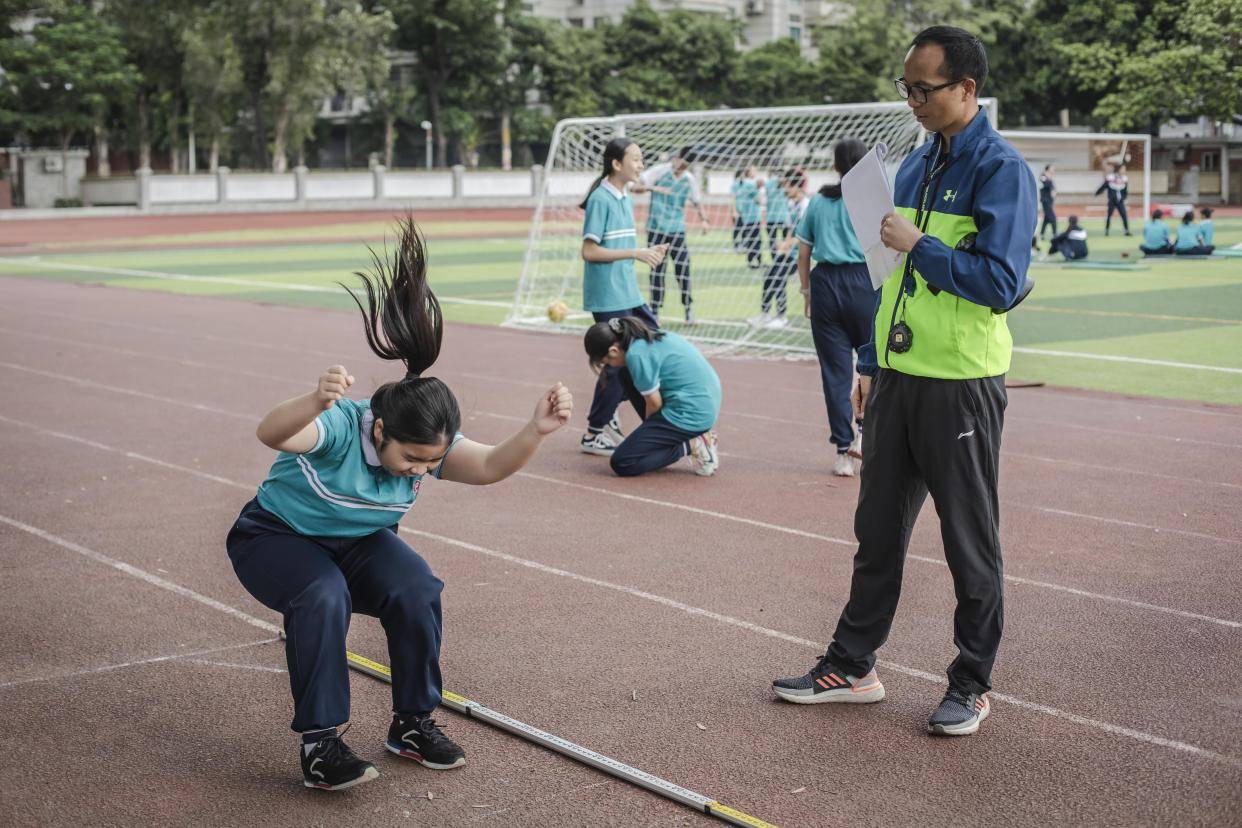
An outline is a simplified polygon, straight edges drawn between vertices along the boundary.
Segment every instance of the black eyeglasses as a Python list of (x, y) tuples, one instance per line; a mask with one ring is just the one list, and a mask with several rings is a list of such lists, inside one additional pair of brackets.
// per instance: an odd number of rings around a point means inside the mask
[(895, 89), (902, 99), (913, 99), (915, 103), (921, 105), (926, 103), (930, 94), (955, 85), (961, 83), (961, 79), (952, 81), (929, 88), (910, 84), (903, 78), (894, 79)]

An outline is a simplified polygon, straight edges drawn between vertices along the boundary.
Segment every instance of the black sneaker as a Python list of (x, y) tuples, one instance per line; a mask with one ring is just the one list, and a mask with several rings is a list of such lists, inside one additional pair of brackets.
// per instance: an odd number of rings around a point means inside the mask
[(874, 669), (859, 679), (835, 668), (825, 657), (807, 674), (801, 676), (774, 680), (772, 687), (777, 696), (786, 701), (801, 704), (811, 704), (831, 702), (842, 703), (870, 703), (882, 701), (886, 693)]
[(930, 719), (928, 725), (928, 731), (934, 735), (952, 736), (969, 735), (974, 733), (979, 729), (980, 723), (990, 714), (990, 702), (985, 694), (966, 693), (951, 687)]
[(395, 754), (412, 759), (431, 769), (446, 770), (464, 765), (466, 760), (463, 750), (443, 733), (431, 716), (413, 716), (405, 718), (395, 714), (385, 744), (386, 749)]
[(340, 790), (378, 778), (378, 771), (371, 763), (361, 759), (342, 741), (340, 734), (322, 739), (315, 743), (311, 751), (307, 753), (304, 746), (299, 746), (305, 786), (323, 790)]

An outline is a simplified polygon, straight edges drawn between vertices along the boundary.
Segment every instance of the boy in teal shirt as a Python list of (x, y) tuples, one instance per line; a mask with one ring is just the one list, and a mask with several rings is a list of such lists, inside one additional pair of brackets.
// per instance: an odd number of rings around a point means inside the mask
[(1146, 256), (1167, 255), (1173, 254), (1174, 247), (1169, 238), (1169, 231), (1167, 226), (1162, 220), (1164, 212), (1160, 209), (1154, 209), (1150, 220), (1144, 226), (1143, 231), (1144, 241), (1139, 247)]

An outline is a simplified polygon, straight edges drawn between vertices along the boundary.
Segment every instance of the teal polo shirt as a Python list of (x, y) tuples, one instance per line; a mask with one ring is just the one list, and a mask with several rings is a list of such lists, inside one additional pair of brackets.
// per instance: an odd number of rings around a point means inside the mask
[(791, 221), (790, 205), (779, 177), (774, 176), (767, 179), (765, 184), (766, 204), (766, 220), (768, 224), (787, 224)]
[(735, 206), (743, 224), (757, 224), (760, 220), (761, 210), (759, 200), (759, 190), (756, 182), (749, 179), (741, 179), (735, 183), (734, 195), (735, 199)]
[(1198, 225), (1192, 222), (1188, 224), (1184, 223), (1178, 225), (1177, 230), (1177, 238), (1175, 246), (1177, 250), (1184, 250), (1194, 248), (1200, 246), (1200, 229)]
[(1214, 225), (1212, 219), (1205, 219), (1200, 224), (1200, 231), (1202, 235), (1204, 244), (1211, 247), (1214, 243)]
[[(606, 178), (591, 194), (587, 201), (582, 239), (590, 239), (606, 249), (636, 249), (637, 241), (632, 202), (628, 194), (617, 190)], [(642, 306), (643, 301), (636, 282), (633, 258), (609, 262), (584, 262), (583, 310), (594, 312), (625, 310)]]
[[(281, 452), (258, 490), (257, 499), (262, 508), (275, 515), (300, 534), (315, 537), (362, 537), (396, 524), (415, 503), (423, 476), (393, 476), (383, 469), (371, 435), (374, 421), (369, 400), (356, 401), (344, 397), (314, 420), (318, 436), (315, 446), (304, 454)], [(449, 451), (463, 438), (459, 432), (451, 443)], [(430, 473), (439, 478), (444, 461)]]
[(688, 167), (679, 178), (673, 174), (671, 163), (665, 163), (652, 168), (643, 174), (643, 182), (645, 186), (666, 188), (672, 191), (667, 195), (657, 192), (652, 192), (647, 224), (647, 231), (668, 234), (684, 234), (686, 230), (685, 221), (685, 206), (687, 201), (699, 204), (700, 198), (697, 183)]
[(1150, 248), (1160, 248), (1167, 244), (1168, 240), (1168, 227), (1163, 221), (1157, 220), (1151, 220), (1144, 225), (1143, 233), (1144, 237), (1144, 245)]
[(659, 391), (663, 401), (661, 412), (671, 424), (695, 434), (700, 434), (710, 430), (715, 423), (721, 407), (722, 391), (718, 375), (699, 351), (684, 338), (674, 332), (664, 332), (663, 337), (650, 343), (640, 339), (632, 342), (626, 352), (626, 364), (636, 388), (644, 395)]
[(866, 259), (846, 210), (843, 199), (826, 197), (818, 192), (811, 200), (795, 231), (796, 238), (801, 242), (812, 246), (811, 258), (815, 261), (833, 264), (864, 263)]

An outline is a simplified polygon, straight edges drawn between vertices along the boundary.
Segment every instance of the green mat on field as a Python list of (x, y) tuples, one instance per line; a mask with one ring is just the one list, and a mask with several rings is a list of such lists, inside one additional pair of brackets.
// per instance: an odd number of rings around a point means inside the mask
[(1134, 263), (1114, 262), (1094, 262), (1084, 261), (1082, 262), (1069, 262), (1062, 264), (1062, 268), (1075, 269), (1125, 271), (1148, 270), (1148, 267)]
[(1214, 252), (1214, 256), (1228, 258), (1242, 258), (1242, 249), (1225, 249), (1223, 250), (1217, 250)]

